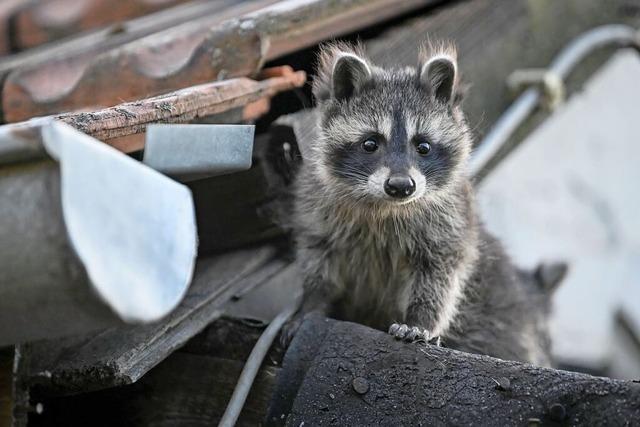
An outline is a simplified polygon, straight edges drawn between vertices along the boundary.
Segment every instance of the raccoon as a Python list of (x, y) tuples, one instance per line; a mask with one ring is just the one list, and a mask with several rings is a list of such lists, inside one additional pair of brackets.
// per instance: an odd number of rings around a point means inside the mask
[(473, 189), (465, 167), (472, 149), (471, 133), (461, 108), (461, 94), (456, 52), (451, 44), (431, 44), (422, 50), (418, 67), (383, 69), (372, 64), (359, 46), (333, 44), (323, 47), (313, 90), (321, 114), (318, 139), (308, 144), (311, 151), (298, 172), (295, 194), (294, 234), (296, 238), (297, 259), (304, 276), (304, 297), (298, 317), (289, 326), (284, 339), (290, 338), (305, 313), (318, 310), (333, 318), (356, 322), (389, 332), (400, 340), (441, 342), (449, 348), (549, 366), (549, 345), (546, 322), (548, 295), (530, 280), (526, 280), (512, 264), (497, 241), (484, 230), (476, 212)]

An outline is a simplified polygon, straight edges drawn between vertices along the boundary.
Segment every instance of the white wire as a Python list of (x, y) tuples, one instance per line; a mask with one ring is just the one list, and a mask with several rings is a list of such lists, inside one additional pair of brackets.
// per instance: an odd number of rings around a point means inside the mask
[(218, 425), (220, 427), (234, 427), (241, 412), (254, 380), (267, 353), (278, 333), (282, 327), (292, 316), (298, 308), (297, 303), (285, 309), (273, 319), (269, 325), (262, 334), (252, 350), (250, 355), (246, 362), (224, 414)]

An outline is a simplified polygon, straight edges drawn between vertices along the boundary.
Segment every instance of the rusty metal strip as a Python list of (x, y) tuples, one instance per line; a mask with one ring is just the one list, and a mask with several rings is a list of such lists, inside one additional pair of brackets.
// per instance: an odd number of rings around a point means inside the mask
[(419, 7), (434, 4), (438, 0), (407, 0), (400, 2), (393, 0), (284, 0), (209, 28), (177, 27), (127, 44), (87, 60), (72, 55), (65, 58), (14, 70), (6, 80), (2, 96), (2, 106), (5, 120), (12, 122), (35, 116), (83, 108), (92, 105), (111, 105), (196, 84), (224, 78), (255, 75), (265, 61), (330, 37), (350, 32), (398, 15)]

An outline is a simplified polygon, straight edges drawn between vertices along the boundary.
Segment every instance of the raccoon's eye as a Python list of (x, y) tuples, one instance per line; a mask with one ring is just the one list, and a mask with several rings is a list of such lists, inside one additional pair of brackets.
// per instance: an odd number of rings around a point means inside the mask
[(376, 151), (378, 147), (378, 144), (376, 140), (372, 138), (367, 138), (364, 142), (363, 140), (362, 146), (365, 151), (370, 153)]
[(423, 142), (418, 143), (416, 147), (417, 150), (420, 155), (426, 155), (430, 152), (431, 148), (430, 144), (426, 141), (421, 141)]

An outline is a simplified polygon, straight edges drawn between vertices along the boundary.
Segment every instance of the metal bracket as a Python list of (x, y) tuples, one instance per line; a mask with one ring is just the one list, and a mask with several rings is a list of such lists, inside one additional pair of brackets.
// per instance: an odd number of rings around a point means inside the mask
[(553, 111), (565, 101), (566, 95), (565, 85), (561, 76), (556, 72), (546, 69), (523, 69), (515, 71), (508, 76), (507, 80), (507, 84), (511, 92), (517, 95), (531, 86), (539, 86), (544, 94), (543, 105), (548, 111)]
[(215, 125), (193, 124), (152, 124), (147, 127), (146, 139), (143, 163), (152, 168), (183, 182), (245, 170), (251, 168), (254, 133), (254, 125)]

